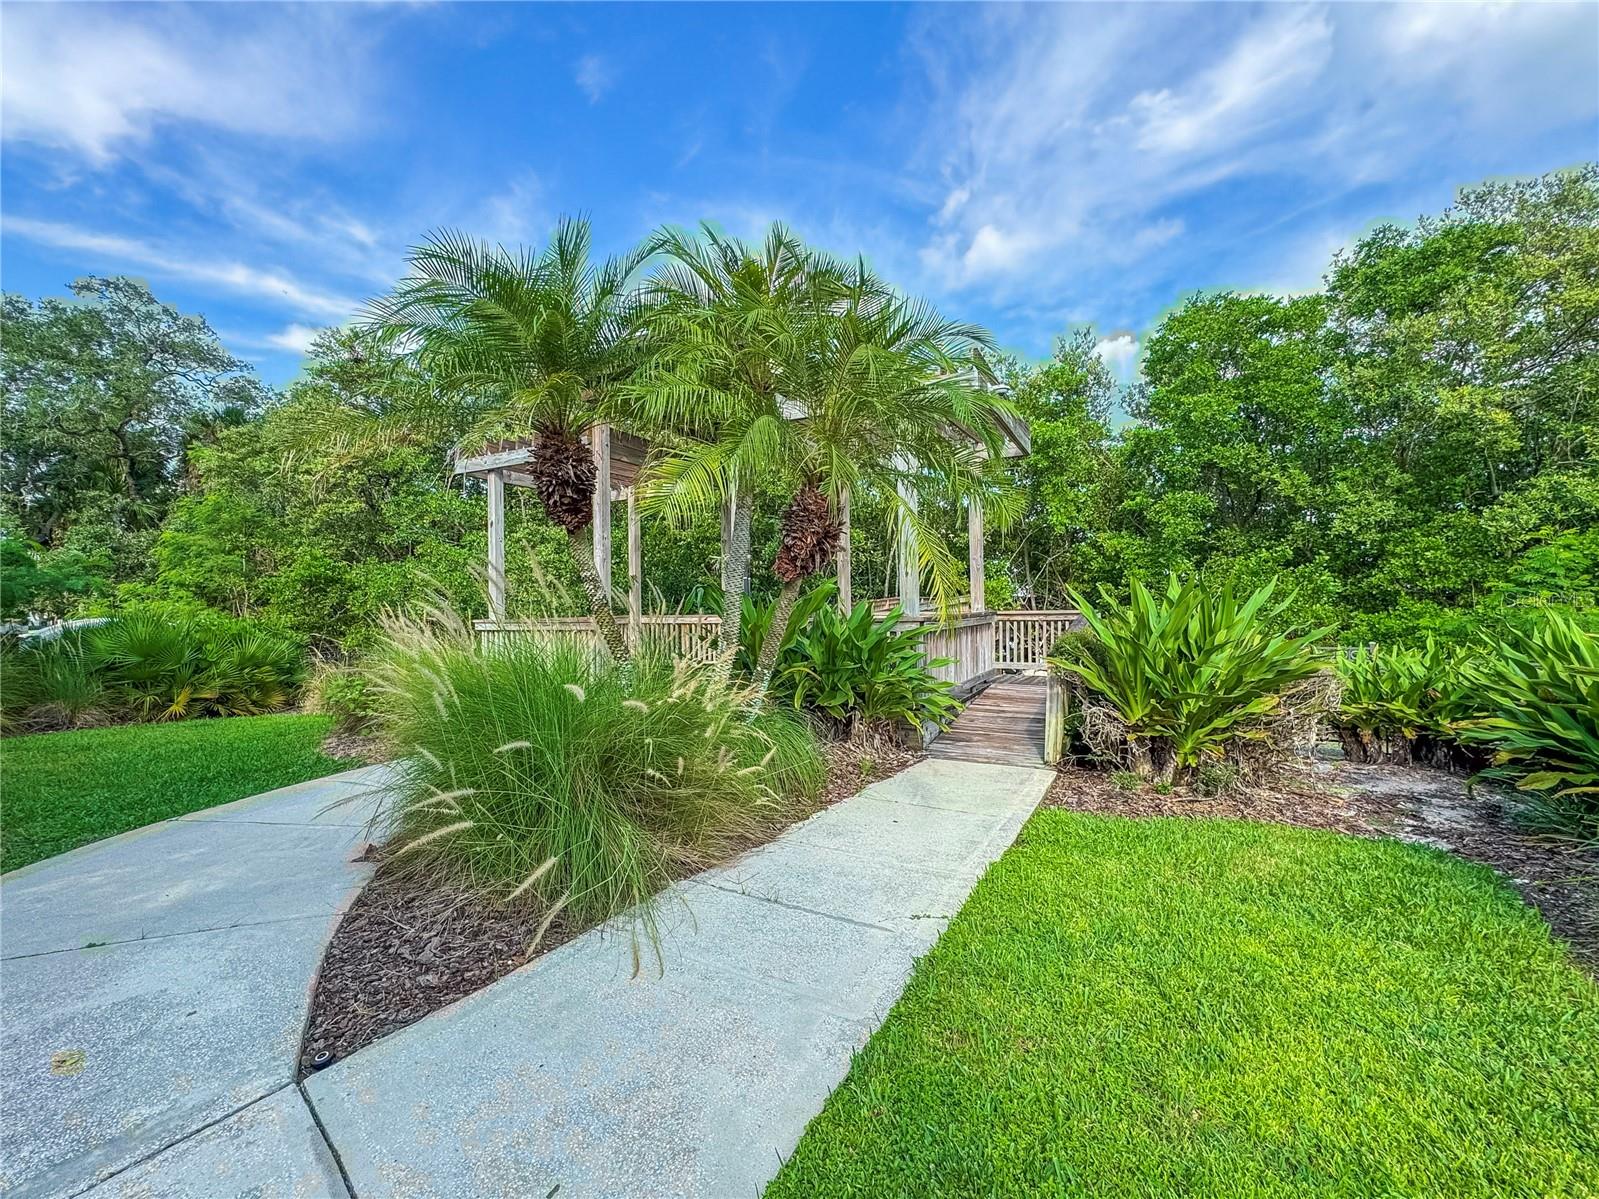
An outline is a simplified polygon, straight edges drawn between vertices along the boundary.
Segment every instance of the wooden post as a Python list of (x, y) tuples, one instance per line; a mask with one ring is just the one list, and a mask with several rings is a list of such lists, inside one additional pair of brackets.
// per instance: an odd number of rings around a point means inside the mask
[(846, 486), (841, 488), (838, 497), (838, 516), (841, 534), (836, 560), (838, 599), (840, 609), (847, 614), (852, 610), (852, 571), (850, 493)]
[(594, 496), (592, 526), (595, 563), (603, 595), (609, 600), (612, 595), (611, 471), (610, 430), (608, 425), (597, 425), (591, 432), (590, 437), (596, 469), (596, 480)]
[(1045, 728), (1042, 760), (1049, 765), (1054, 765), (1060, 761), (1064, 754), (1066, 708), (1068, 698), (1064, 681), (1052, 671), (1046, 675), (1045, 714)]
[(488, 599), (490, 619), (504, 620), (506, 609), (504, 480), (501, 472), (495, 469), (486, 476), (488, 507)]
[(984, 516), (980, 499), (974, 495), (968, 501), (970, 609), (973, 614), (986, 612), (985, 560), (984, 555)]
[[(908, 518), (901, 523), (898, 545), (898, 588), (899, 600), (904, 616), (908, 618), (919, 618), (922, 613), (919, 585), (920, 577), (918, 544), (915, 530)], [(897, 490), (911, 513), (917, 512), (918, 498), (913, 479), (902, 479), (897, 485)], [(902, 462), (901, 466), (908, 470), (909, 464)]]
[(642, 528), (635, 487), (629, 487), (626, 491), (628, 595), (627, 600), (628, 622), (628, 633), (632, 650), (637, 653), (641, 647), (643, 590), (642, 569)]

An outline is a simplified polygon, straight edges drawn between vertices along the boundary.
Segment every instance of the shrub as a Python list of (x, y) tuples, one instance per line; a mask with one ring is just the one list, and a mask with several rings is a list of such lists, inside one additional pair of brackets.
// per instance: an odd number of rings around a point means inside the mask
[(1456, 725), (1458, 735), (1467, 742), (1486, 746), (1495, 751), (1494, 764), (1485, 775), (1513, 780), (1527, 799), (1521, 816), (1534, 827), (1575, 836), (1586, 841), (1599, 841), (1599, 635), (1586, 632), (1569, 617), (1552, 611), (1532, 630), (1508, 630), (1494, 653), (1481, 654), (1465, 670), (1466, 679), (1476, 688), (1484, 715)]
[(304, 672), (300, 649), (284, 637), (244, 622), (223, 617), (201, 620), (164, 611), (136, 609), (126, 612), (88, 635), (89, 654), (98, 669), (109, 694), (135, 719), (170, 720), (212, 715), (252, 715), (280, 710), (288, 705)]
[(303, 698), (304, 708), (310, 713), (331, 716), (334, 720), (334, 731), (344, 733), (366, 733), (373, 725), (377, 714), (376, 701), (367, 671), (356, 667), (323, 661), (316, 668), (306, 686)]
[(1138, 773), (1169, 779), (1175, 770), (1188, 770), (1229, 755), (1239, 759), (1249, 748), (1272, 748), (1305, 722), (1299, 705), (1286, 702), (1323, 668), (1313, 643), (1327, 631), (1319, 629), (1300, 637), (1266, 631), (1282, 618), (1290, 601), (1271, 602), (1273, 586), (1268, 583), (1239, 604), (1228, 586), (1215, 590), (1173, 575), (1163, 595), (1156, 596), (1135, 579), (1125, 604), (1106, 592), (1099, 609), (1078, 594), (1073, 597), (1099, 644), (1098, 650), (1051, 658), (1051, 666), (1079, 680), (1087, 701), (1101, 710), (1098, 724), (1085, 718), (1085, 736), (1110, 756), (1118, 755)]
[(1453, 757), (1454, 723), (1474, 714), (1469, 684), (1463, 671), (1470, 652), (1444, 647), (1429, 636), (1422, 648), (1369, 646), (1338, 657), (1334, 665), (1341, 690), (1333, 720), (1348, 761), (1368, 763), (1407, 763), (1419, 760), (1447, 766)]
[[(735, 660), (735, 670), (745, 677), (753, 676), (757, 655), (775, 614), (776, 600), (762, 604), (746, 593), (742, 598), (742, 618), (740, 628), (740, 644)], [(791, 611), (779, 652), (779, 662), (790, 652), (796, 638), (811, 624), (817, 613), (835, 604), (837, 597), (836, 583), (823, 581), (801, 596)]]
[(810, 731), (788, 713), (760, 710), (749, 687), (716, 683), (712, 670), (644, 655), (620, 668), (581, 646), (523, 639), (480, 654), (468, 629), (451, 619), (425, 624), (391, 624), (375, 659), (373, 679), (382, 734), (404, 758), (386, 821), (391, 867), (441, 877), (508, 900), (529, 900), (592, 922), (635, 908), (648, 924), (650, 899), (671, 879), (723, 859), (786, 818), (821, 787), (825, 770)]
[(4, 725), (6, 732), (91, 726), (121, 720), (172, 720), (192, 717), (264, 714), (290, 706), (304, 671), (300, 647), (278, 632), (216, 613), (199, 616), (163, 605), (130, 609), (91, 631), (66, 635), (51, 642), (6, 649), (4, 660)]
[(1057, 639), (1048, 656), (1052, 660), (1056, 659), (1095, 665), (1103, 668), (1108, 665), (1108, 658), (1097, 634), (1090, 628), (1072, 629)]
[(961, 706), (949, 695), (950, 683), (936, 678), (923, 658), (927, 626), (895, 629), (903, 614), (897, 609), (875, 620), (870, 605), (863, 601), (846, 617), (833, 605), (824, 605), (815, 612), (809, 624), (797, 633), (779, 664), (775, 688), (798, 709), (818, 712), (857, 731), (883, 722), (947, 725)]

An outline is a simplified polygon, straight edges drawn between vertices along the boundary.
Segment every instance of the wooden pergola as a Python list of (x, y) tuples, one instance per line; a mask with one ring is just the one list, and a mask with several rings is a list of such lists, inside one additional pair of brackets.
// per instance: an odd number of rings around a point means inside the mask
[[(642, 531), (636, 487), (650, 446), (646, 439), (603, 424), (587, 434), (597, 469), (592, 531), (596, 566), (605, 594), (612, 596), (612, 513), (615, 502), (626, 503), (627, 636), (637, 645), (646, 623), (691, 623), (713, 627), (714, 617), (645, 617), (643, 609)], [(995, 669), (995, 614), (987, 610), (984, 586), (984, 516), (980, 502), (968, 504), (970, 600), (966, 610), (947, 622), (924, 612), (920, 582), (919, 557), (914, 528), (903, 526), (897, 547), (897, 600), (907, 623), (938, 624), (928, 639), (929, 658), (950, 657), (952, 681), (962, 683)], [(491, 443), (475, 454), (456, 457), (453, 474), (483, 480), (488, 496), (488, 583), (490, 620), (478, 623), (484, 635), (514, 631), (506, 619), (505, 536), (505, 487), (534, 485), (527, 470), (533, 455), (532, 441)], [(840, 603), (847, 611), (852, 605), (849, 502), (846, 495), (839, 511), (844, 534), (836, 563)], [(1024, 422), (1002, 417), (1003, 457), (1016, 459), (1030, 452), (1030, 434)], [(724, 506), (721, 524), (722, 553), (728, 553), (734, 513)], [(580, 629), (587, 617), (517, 626), (516, 631), (548, 625)], [(912, 508), (918, 502), (913, 484), (901, 484), (901, 495)], [(969, 430), (953, 429), (951, 437), (971, 437)]]

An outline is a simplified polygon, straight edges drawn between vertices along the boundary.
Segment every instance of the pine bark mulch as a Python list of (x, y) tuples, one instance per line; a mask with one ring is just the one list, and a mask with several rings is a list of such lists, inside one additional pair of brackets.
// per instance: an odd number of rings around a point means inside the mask
[[(380, 869), (353, 902), (332, 936), (316, 982), (299, 1061), (301, 1075), (310, 1072), (319, 1053), (326, 1052), (336, 1061), (478, 990), (583, 932), (589, 926), (557, 916), (534, 944), (546, 912), (534, 905), (508, 906), (461, 889), (442, 888), (412, 877), (387, 874)], [(801, 817), (851, 797), (869, 784), (901, 772), (924, 756), (887, 741), (862, 743), (841, 742), (825, 747), (828, 775), (817, 804)], [(368, 856), (381, 861), (381, 851), (373, 846)]]

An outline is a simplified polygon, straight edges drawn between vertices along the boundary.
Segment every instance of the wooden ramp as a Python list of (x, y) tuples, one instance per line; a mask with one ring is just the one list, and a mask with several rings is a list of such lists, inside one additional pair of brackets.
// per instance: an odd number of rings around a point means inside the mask
[(1042, 765), (1044, 752), (1046, 688), (1042, 676), (1025, 676), (992, 684), (972, 700), (950, 728), (933, 741), (927, 750), (932, 757), (1001, 764)]

